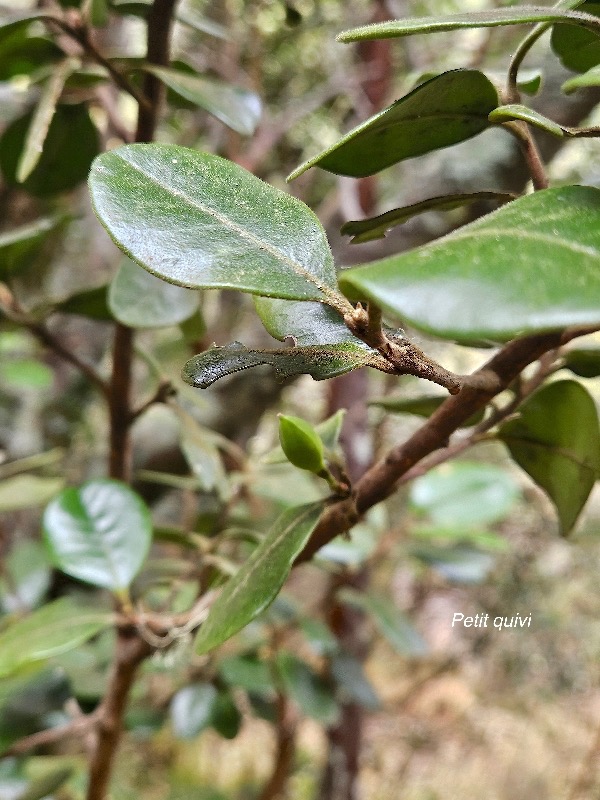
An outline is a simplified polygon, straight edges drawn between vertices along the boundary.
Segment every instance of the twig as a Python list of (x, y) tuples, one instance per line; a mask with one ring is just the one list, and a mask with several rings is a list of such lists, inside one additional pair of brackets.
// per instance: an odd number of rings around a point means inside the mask
[(24, 737), (15, 742), (9, 747), (0, 753), (0, 759), (11, 757), (22, 756), (39, 747), (51, 745), (68, 738), (75, 736), (82, 737), (91, 730), (98, 723), (98, 715), (96, 711), (91, 714), (80, 716), (63, 725), (50, 728)]
[(445, 446), (453, 433), (476, 412), (483, 408), (498, 394), (509, 386), (527, 366), (547, 353), (576, 338), (597, 331), (599, 326), (578, 326), (560, 331), (538, 334), (514, 340), (508, 343), (480, 369), (466, 380), (459, 395), (448, 398), (434, 413), (425, 424), (404, 443), (395, 448), (368, 470), (355, 486), (352, 497), (329, 506), (321, 518), (309, 542), (298, 558), (296, 564), (309, 560), (319, 549), (338, 535), (348, 531), (370, 508), (386, 499), (394, 492), (401, 478), (416, 464), (431, 453)]
[(503, 124), (503, 127), (509, 131), (517, 140), (524, 156), (531, 178), (534, 190), (548, 189), (549, 183), (541, 157), (531, 131), (527, 123), (519, 121), (512, 121)]
[(154, 394), (137, 409), (131, 412), (130, 417), (130, 422), (133, 422), (152, 406), (157, 403), (167, 403), (169, 399), (175, 395), (177, 391), (170, 380), (164, 379), (160, 381), (160, 382)]

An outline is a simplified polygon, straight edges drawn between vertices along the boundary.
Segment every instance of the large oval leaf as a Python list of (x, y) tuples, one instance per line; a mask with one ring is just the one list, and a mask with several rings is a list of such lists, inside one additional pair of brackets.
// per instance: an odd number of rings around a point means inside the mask
[(600, 190), (590, 187), (572, 186), (541, 191), (519, 199), (433, 243), (406, 253), (345, 271), (340, 276), (340, 284), (349, 296), (372, 300), (416, 327), (440, 336), (467, 342), (476, 339), (506, 340), (520, 334), (571, 326), (600, 324)]
[(55, 564), (64, 572), (90, 584), (116, 591), (126, 589), (142, 565), (151, 543), (152, 525), (150, 513), (142, 499), (126, 485), (118, 481), (107, 479), (91, 480), (78, 488), (67, 488), (47, 506), (43, 520), (44, 535)]
[[(418, 34), (424, 34), (463, 29), (549, 22), (562, 22), (581, 27), (593, 25), (588, 15), (559, 8), (547, 8), (536, 6), (517, 6), (514, 7), (454, 14), (443, 16), (412, 18), (392, 20), (360, 27), (339, 34), (337, 40), (343, 42), (403, 37)], [(577, 6), (582, 2), (572, 2), (564, 5)]]
[(108, 297), (108, 305), (115, 318), (125, 325), (135, 328), (154, 328), (179, 324), (193, 315), (199, 306), (199, 293), (166, 282), (148, 272), (129, 259), (124, 260), (110, 286)]
[(286, 510), (277, 520), (265, 538), (235, 575), (226, 584), (211, 609), (208, 618), (201, 627), (196, 640), (196, 651), (201, 654), (210, 651), (234, 635), (266, 608), (274, 599), (287, 576), (296, 557), (301, 551), (315, 528), (323, 508), (323, 503), (312, 503)]
[[(583, 27), (576, 27), (572, 25), (558, 24), (553, 27), (551, 41), (552, 48), (559, 57), (566, 68), (578, 72), (585, 72), (600, 63), (600, 39), (597, 32)], [(579, 3), (581, 11), (599, 18), (600, 14), (600, 4), (592, 2)]]
[(498, 104), (497, 91), (485, 75), (477, 70), (452, 70), (430, 79), (390, 106), (352, 130), (338, 142), (304, 163), (291, 173), (288, 180), (293, 179), (314, 165), (334, 173), (356, 177), (371, 175), (397, 162), (458, 143), (479, 133), (489, 126), (488, 115)]
[(240, 167), (220, 157), (172, 145), (135, 144), (106, 153), (94, 161), (90, 178), (90, 188), (96, 213), (116, 243), (140, 265), (167, 281), (192, 288), (229, 288), (266, 296), (300, 300), (318, 300), (338, 305), (344, 302), (336, 292), (336, 279), (332, 256), (322, 227), (313, 213), (300, 201), (264, 183)]
[(26, 617), (8, 625), (0, 635), (0, 678), (7, 676), (30, 664), (63, 653), (80, 645), (113, 623), (113, 614), (95, 609), (82, 608), (80, 603), (70, 598), (62, 598), (44, 606)]
[(508, 447), (512, 457), (550, 497), (557, 509), (562, 535), (567, 534), (574, 525), (600, 472), (600, 428), (595, 403), (585, 388), (576, 381), (565, 380), (552, 383), (539, 390), (522, 406), (519, 418), (504, 423), (500, 430), (500, 437)]

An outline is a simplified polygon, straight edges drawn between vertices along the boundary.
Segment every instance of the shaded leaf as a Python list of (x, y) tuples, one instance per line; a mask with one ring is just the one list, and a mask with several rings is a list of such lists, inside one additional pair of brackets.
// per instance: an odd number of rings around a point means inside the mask
[(507, 446), (513, 458), (548, 495), (557, 509), (561, 532), (564, 536), (572, 529), (600, 472), (600, 428), (595, 404), (591, 396), (579, 382), (565, 379), (545, 386), (529, 398), (521, 407), (519, 417), (502, 424), (498, 435)]
[(277, 654), (276, 661), (277, 672), (286, 693), (296, 704), (302, 713), (327, 725), (335, 724), (339, 716), (339, 708), (335, 700), (332, 686), (320, 676), (307, 664), (288, 652), (282, 651)]
[(211, 718), (211, 725), (220, 735), (229, 740), (235, 738), (239, 732), (242, 722), (242, 716), (230, 692), (226, 690), (218, 692), (213, 708)]
[(183, 368), (182, 375), (184, 381), (195, 387), (206, 388), (219, 379), (236, 372), (258, 366), (268, 365), (274, 368), (277, 378), (283, 380), (299, 374), (309, 374), (316, 380), (325, 380), (364, 366), (376, 367), (384, 362), (377, 352), (362, 346), (359, 340), (355, 340), (356, 344), (349, 342), (344, 344), (318, 345), (271, 350), (250, 350), (237, 341), (222, 347), (215, 346), (189, 360)]
[[(390, 413), (405, 414), (411, 414), (427, 418), (431, 416), (446, 400), (448, 396), (434, 395), (411, 398), (391, 396), (370, 401), (369, 405), (379, 407)], [(472, 427), (482, 421), (485, 413), (485, 409), (480, 409), (464, 422), (460, 427)]]
[[(600, 42), (597, 31), (565, 24), (557, 24), (552, 28), (551, 47), (566, 68), (578, 72), (586, 72), (600, 63)], [(596, 25), (600, 14), (600, 4), (591, 2), (579, 3), (579, 11), (596, 17)]]
[(468, 545), (458, 544), (452, 547), (427, 546), (421, 545), (411, 549), (411, 554), (432, 568), (448, 581), (460, 584), (478, 584), (483, 582), (494, 567), (495, 559), (493, 555)]
[(34, 15), (28, 15), (18, 20), (14, 18), (0, 28), (0, 81), (8, 81), (12, 78), (21, 75), (31, 75), (41, 68), (47, 67), (64, 57), (64, 52), (50, 38), (28, 34), (28, 23), (35, 17), (50, 19), (51, 15), (41, 12)]
[(476, 462), (455, 461), (433, 469), (413, 482), (410, 491), (410, 500), (414, 509), (429, 516), (435, 524), (447, 526), (468, 526), (494, 522), (504, 518), (509, 514), (520, 495), (519, 487), (509, 473), (502, 469), (493, 465)]
[(101, 286), (74, 295), (63, 302), (56, 306), (56, 310), (62, 313), (74, 314), (104, 321), (112, 320), (113, 318), (108, 305), (108, 286)]
[(175, 694), (170, 705), (170, 718), (175, 736), (182, 739), (193, 738), (210, 725), (217, 695), (217, 689), (210, 683), (197, 683), (185, 687)]
[(113, 614), (106, 612), (82, 607), (79, 601), (65, 597), (47, 604), (29, 615), (10, 624), (0, 633), (0, 677), (4, 677), (16, 672), (26, 665), (49, 658), (77, 647), (113, 623)]
[(44, 505), (59, 493), (64, 485), (64, 479), (57, 477), (45, 477), (25, 474), (7, 478), (0, 482), (0, 512), (14, 511)]
[(193, 315), (199, 307), (199, 296), (197, 292), (168, 283), (143, 269), (130, 259), (124, 259), (110, 286), (108, 294), (108, 305), (113, 317), (123, 324), (133, 328), (156, 328), (179, 324)]
[(213, 20), (198, 14), (193, 7), (177, 8), (175, 17), (177, 21), (201, 33), (205, 33), (220, 39), (225, 40), (231, 39), (227, 29)]
[(405, 222), (419, 214), (430, 211), (448, 211), (474, 203), (490, 201), (505, 203), (517, 198), (514, 194), (489, 191), (482, 191), (433, 197), (408, 206), (391, 210), (375, 217), (359, 220), (348, 221), (341, 228), (341, 233), (352, 236), (351, 244), (359, 244), (384, 237), (390, 229)]
[(219, 448), (221, 441), (219, 435), (213, 431), (199, 424), (196, 419), (177, 404), (173, 404), (172, 409), (179, 419), (180, 433), (180, 444), (186, 460), (199, 483), (200, 488), (206, 491), (216, 490), (222, 498), (228, 494), (228, 483)]
[[(61, 104), (57, 106), (46, 136), (42, 153), (36, 166), (28, 177), (21, 185), (30, 194), (42, 197), (70, 190), (86, 179), (91, 162), (99, 149), (99, 134), (91, 120), (85, 104), (70, 105)], [(18, 185), (17, 172), (20, 156), (24, 148), (27, 135), (32, 123), (33, 111), (12, 123), (4, 132), (0, 141), (0, 166), (8, 185)], [(73, 142), (77, 142), (77, 147), (73, 147)]]
[(378, 630), (397, 651), (403, 655), (414, 657), (422, 656), (426, 654), (428, 650), (427, 644), (403, 612), (389, 599), (379, 595), (369, 594), (354, 589), (346, 588), (338, 592), (337, 596), (344, 602), (361, 609), (370, 615)]
[(37, 778), (29, 784), (25, 790), (17, 796), (16, 800), (43, 800), (54, 793), (58, 789), (70, 778), (73, 773), (73, 767), (62, 767), (48, 772), (42, 776)]
[(261, 116), (261, 103), (259, 98), (254, 92), (217, 80), (175, 69), (145, 65), (144, 69), (159, 78), (163, 83), (177, 94), (195, 105), (203, 108), (240, 134), (249, 136), (255, 131)]
[(55, 229), (61, 220), (56, 217), (43, 217), (34, 222), (21, 226), (15, 227), (8, 231), (0, 234), (0, 279), (4, 280), (27, 268), (49, 233)]
[(565, 367), (575, 374), (581, 377), (590, 378), (596, 377), (600, 375), (600, 348), (574, 348), (567, 351), (564, 356), (564, 363)]
[(300, 627), (309, 644), (315, 653), (320, 656), (331, 656), (338, 652), (340, 645), (336, 637), (327, 625), (320, 620), (313, 617), (302, 617), (299, 621)]
[(331, 660), (331, 673), (337, 687), (338, 694), (344, 702), (352, 701), (371, 711), (375, 711), (381, 707), (381, 703), (375, 690), (365, 674), (361, 662), (348, 654), (338, 654)]
[(481, 132), (489, 126), (488, 115), (498, 104), (497, 90), (484, 74), (478, 71), (465, 69), (446, 72), (423, 83), (411, 92), (349, 132), (338, 142), (302, 164), (288, 176), (288, 180), (294, 179), (314, 165), (334, 173), (356, 177), (372, 175), (395, 163), (464, 141)]
[(318, 300), (346, 308), (345, 301), (337, 294), (334, 264), (324, 231), (314, 214), (303, 203), (264, 183), (240, 167), (220, 157), (173, 145), (138, 144), (122, 147), (102, 155), (94, 162), (90, 178), (91, 193), (97, 215), (116, 243), (132, 258), (151, 272), (173, 283), (192, 288), (230, 288), (266, 296), (302, 300)]
[(323, 508), (322, 503), (314, 503), (290, 509), (283, 513), (274, 524), (265, 538), (239, 570), (225, 585), (221, 593), (211, 608), (208, 618), (201, 627), (195, 645), (197, 653), (204, 653), (213, 649), (234, 635), (266, 608), (274, 599), (286, 578), (296, 557), (303, 549), (317, 523)]
[(534, 110), (522, 104), (509, 104), (500, 106), (490, 113), (489, 120), (495, 123), (501, 123), (516, 120), (521, 120), (550, 134), (559, 137), (564, 137), (564, 129), (557, 123)]
[(4, 561), (4, 576), (0, 580), (0, 587), (2, 591), (0, 598), (0, 608), (7, 613), (18, 612), (28, 608), (34, 608), (40, 603), (49, 588), (51, 580), (51, 571), (46, 552), (41, 543), (29, 540), (22, 540), (15, 544)]
[(434, 526), (420, 526), (411, 528), (411, 535), (418, 540), (434, 540), (439, 543), (467, 543), (479, 549), (495, 551), (505, 551), (509, 549), (509, 544), (507, 540), (498, 534), (483, 529), (466, 527), (464, 525), (452, 526), (444, 523)]
[(25, 141), (23, 150), (20, 156), (16, 172), (16, 178), (19, 183), (23, 183), (29, 176), (38, 163), (42, 153), (47, 134), (66, 81), (73, 68), (73, 61), (67, 58), (55, 67), (43, 90), (36, 108), (32, 117)]
[(64, 572), (92, 585), (117, 591), (127, 588), (143, 564), (150, 545), (152, 530), (150, 513), (142, 499), (126, 485), (118, 481), (109, 479), (96, 479), (83, 484), (78, 488), (66, 488), (46, 509), (43, 520), (44, 536), (55, 564)]
[(273, 679), (270, 668), (266, 662), (261, 660), (255, 655), (237, 655), (223, 659), (218, 666), (219, 675), (228, 684), (233, 687), (241, 688), (249, 692), (270, 696), (274, 695)]
[(371, 349), (355, 337), (345, 324), (341, 315), (334, 309), (322, 303), (307, 303), (299, 301), (291, 301), (262, 297), (253, 297), (255, 308), (265, 328), (272, 337), (280, 341), (292, 338), (297, 345), (338, 344), (352, 342), (367, 349)]
[(419, 17), (388, 21), (359, 27), (339, 34), (337, 40), (343, 42), (349, 42), (373, 39), (395, 38), (425, 33), (431, 33), (463, 29), (547, 22), (560, 22), (569, 23), (569, 27), (574, 26), (594, 26), (594, 22), (590, 15), (564, 9), (522, 5), (497, 9), (454, 14), (443, 16)]
[(440, 336), (467, 342), (476, 339), (506, 340), (518, 335), (582, 324), (600, 324), (600, 190), (590, 187), (570, 186), (541, 191), (519, 199), (432, 243), (403, 254), (344, 271), (340, 275), (340, 284), (349, 296), (373, 301), (418, 328)]

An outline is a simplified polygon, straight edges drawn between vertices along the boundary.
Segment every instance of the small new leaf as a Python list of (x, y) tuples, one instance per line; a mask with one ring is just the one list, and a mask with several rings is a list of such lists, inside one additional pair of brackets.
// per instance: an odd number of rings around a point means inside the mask
[(296, 467), (318, 474), (326, 469), (324, 457), (324, 446), (318, 434), (310, 424), (301, 418), (279, 414), (279, 437), (282, 448), (288, 460)]

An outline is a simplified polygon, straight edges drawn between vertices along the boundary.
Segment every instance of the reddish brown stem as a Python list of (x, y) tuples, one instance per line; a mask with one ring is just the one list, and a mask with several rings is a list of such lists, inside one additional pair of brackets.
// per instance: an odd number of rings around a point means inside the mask
[(275, 800), (284, 796), (285, 787), (292, 769), (296, 748), (296, 737), (297, 717), (284, 694), (279, 694), (277, 698), (277, 716), (276, 727), (277, 743), (273, 770), (270, 777), (259, 795), (257, 800)]

